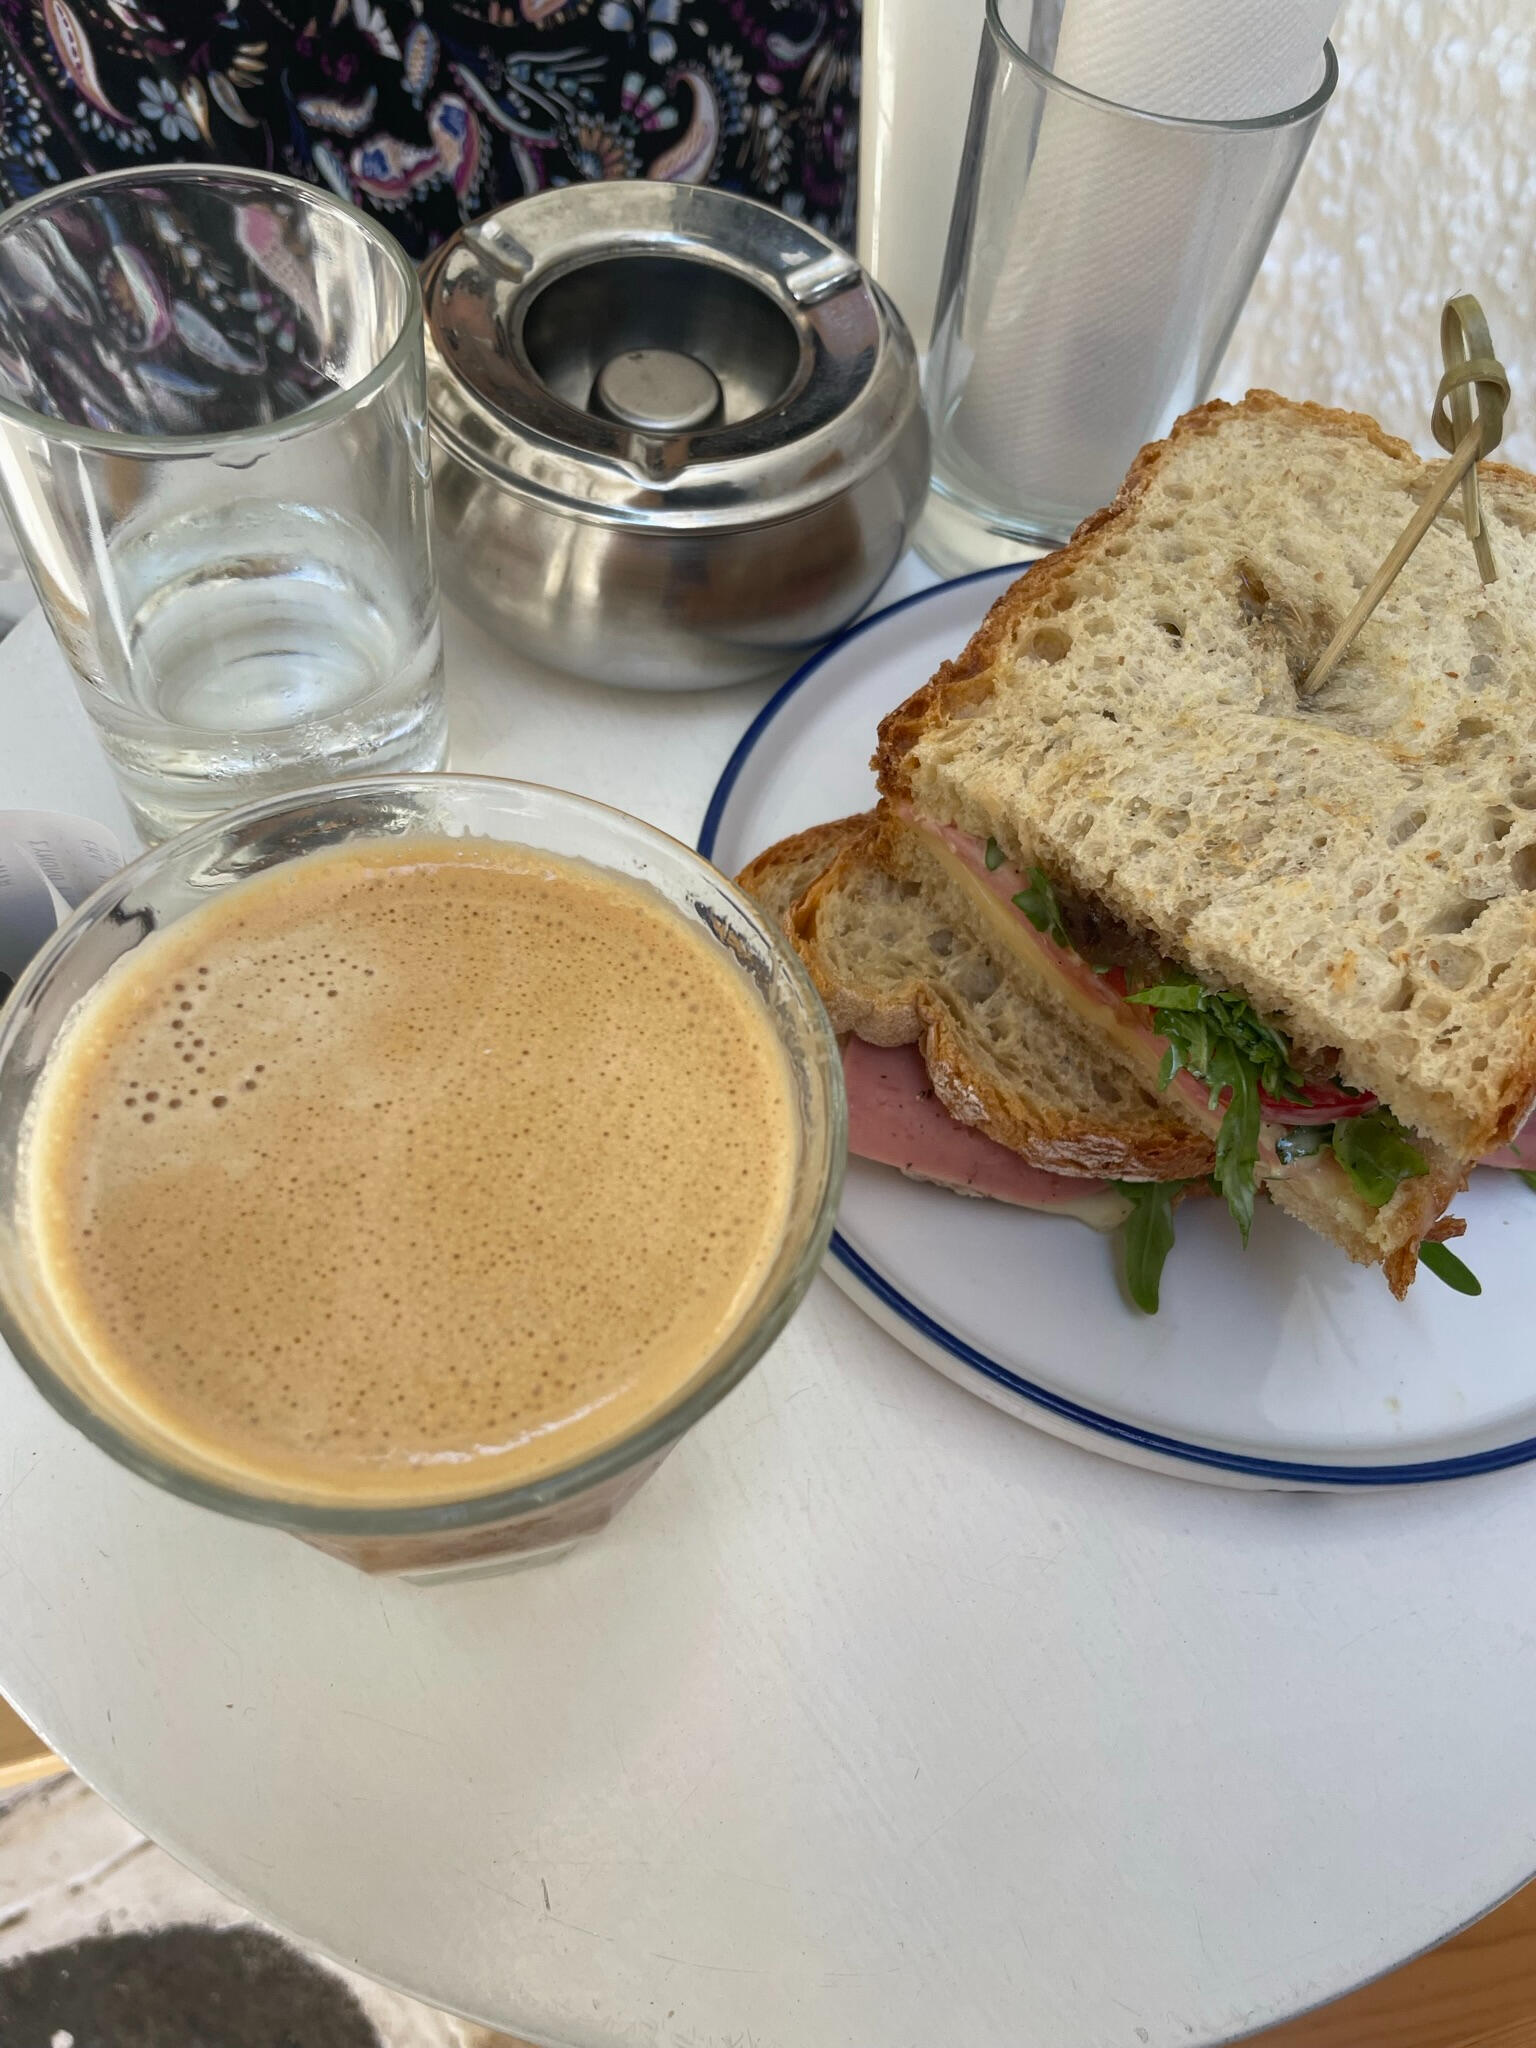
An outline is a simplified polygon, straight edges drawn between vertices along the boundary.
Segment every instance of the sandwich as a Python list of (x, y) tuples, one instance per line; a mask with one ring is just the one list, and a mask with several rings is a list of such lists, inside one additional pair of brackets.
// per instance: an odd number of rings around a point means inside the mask
[(1332, 675), (1312, 689), (1311, 666), (1402, 528), (1432, 469), (1368, 419), (1253, 392), (1241, 405), (1204, 405), (1137, 458), (1113, 506), (1087, 520), (1064, 550), (1033, 565), (996, 604), (966, 650), (882, 723), (875, 765), (885, 814), (899, 822), (1016, 984), (1073, 1015), (1084, 1041), (1189, 1137), (1211, 1147), (1211, 1177), (1246, 1240), (1257, 1192), (1384, 1275), (1401, 1298), (1422, 1256), (1447, 1278), (1458, 1263), (1436, 1248), (1463, 1227), (1445, 1211), (1478, 1160), (1516, 1137), (1536, 1088), (1536, 479), (1485, 464), (1481, 498), (1500, 577), (1484, 588), (1457, 518), (1441, 516)]
[[(1127, 1292), (1137, 1307), (1157, 1313), (1163, 1265), (1174, 1244), (1174, 1211), (1190, 1195), (1213, 1192), (1214, 1147), (1177, 1120), (1111, 1060), (1077, 1018), (996, 946), (912, 828), (883, 808), (792, 835), (752, 861), (737, 879), (796, 945), (839, 1032), (847, 1094), (851, 1154), (956, 1192), (1076, 1221), (1119, 1238)], [(1512, 1143), (1482, 1158), (1478, 1165), (1515, 1171), (1536, 1192), (1535, 1117)], [(1475, 1278), (1455, 1259), (1440, 1275), (1463, 1292), (1479, 1292)], [(1461, 1234), (1458, 1219), (1441, 1219), (1445, 1237)]]
[(738, 883), (784, 928), (812, 976), (843, 1046), (851, 1152), (916, 1178), (1122, 1234), (1128, 1289), (1139, 1306), (1155, 1312), (1163, 1263), (1173, 1240), (1172, 1211), (1187, 1193), (1202, 1191), (1214, 1161), (1211, 1141), (1178, 1118), (1081, 1023), (1073, 1007), (992, 936), (986, 920), (914, 829), (886, 809), (813, 828), (777, 844), (742, 870)]

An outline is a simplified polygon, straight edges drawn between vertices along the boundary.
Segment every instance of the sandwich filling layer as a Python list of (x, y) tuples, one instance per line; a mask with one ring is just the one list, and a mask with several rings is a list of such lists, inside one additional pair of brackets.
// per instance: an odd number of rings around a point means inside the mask
[(851, 1034), (843, 1044), (843, 1065), (849, 1116), (849, 1149), (853, 1156), (893, 1167), (914, 1178), (1043, 1213), (1065, 1214), (1104, 1232), (1115, 1229), (1130, 1215), (1132, 1203), (1107, 1180), (1062, 1174), (1032, 1167), (1015, 1151), (952, 1116), (939, 1099), (916, 1043), (879, 1048)]
[[(873, 1163), (892, 1166), (909, 1177), (1042, 1213), (1068, 1214), (1105, 1231), (1123, 1221), (1131, 1205), (1124, 1184), (1033, 1168), (1017, 1153), (976, 1127), (959, 1122), (940, 1101), (917, 1043), (881, 1048), (851, 1034), (843, 1042), (842, 1061), (848, 1105), (850, 1154)], [(1478, 1162), (1483, 1169), (1518, 1171), (1536, 1181), (1536, 1122), (1534, 1118), (1511, 1145), (1497, 1149)]]
[[(910, 1178), (1039, 1213), (1069, 1216), (1101, 1232), (1124, 1230), (1125, 1279), (1134, 1302), (1149, 1313), (1157, 1312), (1163, 1264), (1173, 1245), (1173, 1213), (1179, 1202), (1203, 1184), (1177, 1179), (1146, 1183), (1092, 1179), (1033, 1168), (1013, 1150), (950, 1114), (938, 1097), (922, 1053), (914, 1042), (880, 1048), (850, 1034), (842, 1043), (851, 1155), (894, 1168)], [(1517, 1170), (1536, 1187), (1536, 1128), (1528, 1128), (1510, 1145), (1482, 1159), (1481, 1166)], [(1448, 1281), (1465, 1292), (1478, 1291), (1459, 1261), (1451, 1261), (1458, 1276)], [(1434, 1270), (1447, 1279), (1443, 1248), (1433, 1248), (1442, 1255)]]
[(1329, 1199), (1374, 1212), (1390, 1201), (1403, 1181), (1425, 1175), (1428, 1165), (1405, 1128), (1369, 1092), (1350, 1090), (1331, 1073), (1328, 1058), (1298, 1064), (1285, 1036), (1263, 1021), (1238, 992), (1205, 990), (1193, 976), (1163, 960), (1151, 946), (1090, 908), (1064, 904), (1042, 870), (1022, 873), (995, 844), (948, 825), (915, 818), (903, 811), (957, 882), (985, 907), (993, 931), (1092, 1028), (1104, 1034), (1147, 1084), (1167, 1092), (1188, 1121), (1217, 1143), (1217, 1180), (1246, 1238), (1256, 1182), (1304, 1176), (1327, 1182)]

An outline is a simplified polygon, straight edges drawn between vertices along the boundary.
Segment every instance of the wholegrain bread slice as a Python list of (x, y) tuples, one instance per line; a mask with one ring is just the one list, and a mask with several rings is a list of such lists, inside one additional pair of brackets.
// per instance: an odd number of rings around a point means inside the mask
[(795, 835), (762, 855), (738, 876), (739, 885), (783, 923), (818, 987), (835, 1028), (881, 1046), (918, 1043), (937, 1097), (956, 1120), (982, 1129), (1037, 1168), (1080, 1176), (1156, 1180), (1202, 1176), (1211, 1170), (1212, 1148), (1133, 1079), (1064, 1005), (1037, 988), (1018, 963), (989, 943), (984, 924), (914, 831), (894, 816), (871, 813)]
[(749, 863), (736, 878), (737, 885), (788, 932), (788, 917), (796, 902), (844, 850), (867, 834), (874, 814), (865, 812), (813, 827), (779, 841)]
[(1484, 589), (1455, 510), (1439, 518), (1331, 679), (1311, 693), (1307, 671), (1398, 534), (1436, 470), (1368, 419), (1252, 392), (1241, 405), (1205, 405), (1138, 457), (1114, 505), (1085, 522), (1066, 549), (1033, 566), (995, 606), (965, 652), (882, 724), (876, 764), (883, 795), (920, 819), (996, 840), (1015, 866), (1037, 865), (1213, 986), (1240, 990), (1309, 1057), (1328, 1058), (1348, 1085), (1374, 1092), (1418, 1135), (1432, 1168), (1377, 1213), (1339, 1207), (1320, 1179), (1272, 1186), (1275, 1199), (1361, 1257), (1402, 1265), (1475, 1159), (1518, 1130), (1536, 1093), (1536, 479), (1484, 464), (1483, 505), (1500, 577)]

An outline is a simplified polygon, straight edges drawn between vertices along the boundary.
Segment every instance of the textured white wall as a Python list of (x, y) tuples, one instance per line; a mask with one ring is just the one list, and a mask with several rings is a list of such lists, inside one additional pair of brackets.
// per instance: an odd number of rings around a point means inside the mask
[(1425, 451), (1434, 450), (1427, 418), (1440, 370), (1438, 323), (1443, 300), (1459, 289), (1477, 292), (1488, 316), (1494, 345), (1510, 376), (1513, 394), (1501, 457), (1536, 469), (1536, 4), (1531, 0), (1343, 0), (1335, 38), (1342, 76), (1222, 366), (1217, 393), (1231, 398), (1252, 385), (1267, 385), (1290, 395), (1364, 409)]

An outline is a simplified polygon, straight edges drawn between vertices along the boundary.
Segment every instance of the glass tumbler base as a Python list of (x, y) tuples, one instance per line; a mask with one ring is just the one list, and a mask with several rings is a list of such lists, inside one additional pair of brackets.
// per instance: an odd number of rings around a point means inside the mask
[(912, 542), (919, 554), (936, 573), (947, 579), (985, 569), (1018, 563), (1020, 567), (1063, 544), (1060, 536), (1044, 533), (1024, 521), (963, 501), (935, 482), (931, 487)]
[(440, 698), (393, 744), (352, 752), (340, 751), (281, 761), (263, 772), (223, 775), (188, 772), (171, 777), (136, 759), (126, 759), (106, 736), (98, 734), (136, 832), (145, 846), (152, 846), (237, 806), (351, 776), (435, 772), (446, 768), (449, 732)]

